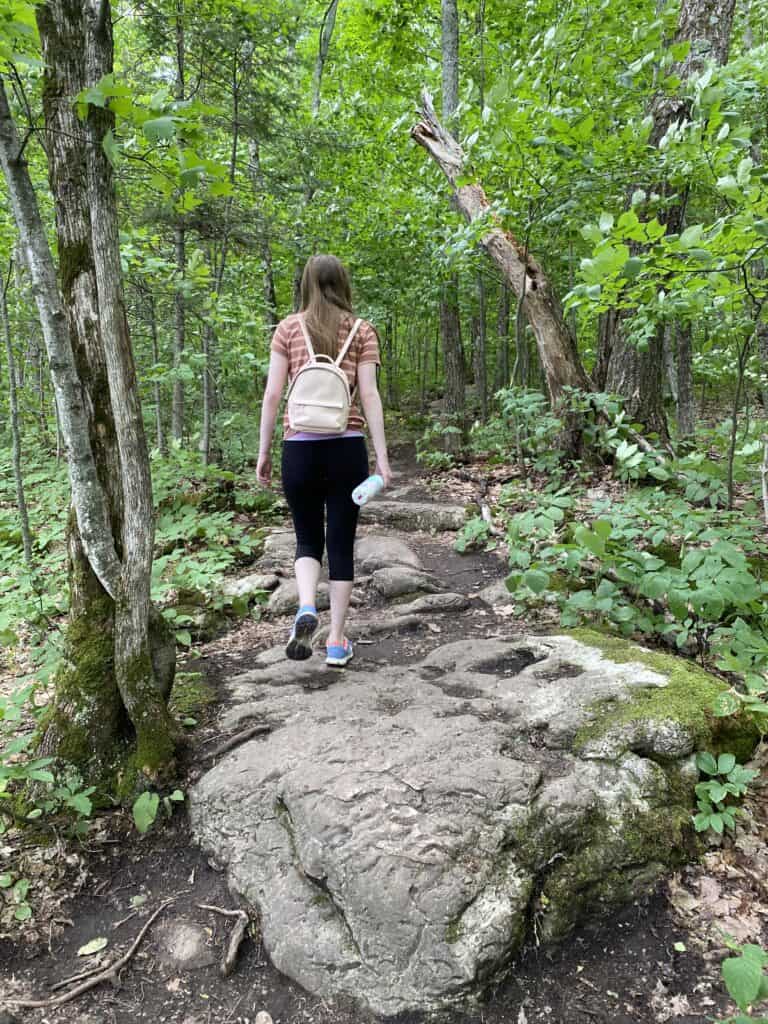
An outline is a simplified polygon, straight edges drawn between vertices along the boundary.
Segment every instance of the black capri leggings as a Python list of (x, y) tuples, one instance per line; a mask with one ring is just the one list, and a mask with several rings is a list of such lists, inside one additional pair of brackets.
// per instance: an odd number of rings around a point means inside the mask
[[(364, 437), (344, 437), (314, 441), (284, 441), (282, 452), (282, 479), (284, 493), (292, 514), (297, 541), (296, 558), (311, 557), (322, 563), (324, 547), (327, 543), (329, 580), (354, 580), (353, 550), (359, 510), (351, 498), (351, 491), (368, 476), (368, 457)], [(327, 508), (327, 529), (324, 523)]]

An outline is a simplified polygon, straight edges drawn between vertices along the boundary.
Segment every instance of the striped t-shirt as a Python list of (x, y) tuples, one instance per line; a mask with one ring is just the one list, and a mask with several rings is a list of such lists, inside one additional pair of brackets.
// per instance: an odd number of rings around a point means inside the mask
[[(298, 371), (310, 359), (297, 314), (292, 314), (279, 323), (275, 331), (271, 345), (272, 350), (285, 357), (289, 364), (289, 383)], [(378, 340), (374, 329), (368, 322), (363, 321), (340, 366), (346, 374), (352, 392), (357, 382), (357, 366), (363, 363), (380, 364)], [(355, 395), (351, 408), (347, 428), (348, 432), (362, 431), (365, 421)], [(356, 319), (346, 314), (340, 322), (338, 341), (338, 351), (340, 351)], [(289, 438), (296, 434), (290, 429), (287, 410), (283, 419), (284, 437)]]

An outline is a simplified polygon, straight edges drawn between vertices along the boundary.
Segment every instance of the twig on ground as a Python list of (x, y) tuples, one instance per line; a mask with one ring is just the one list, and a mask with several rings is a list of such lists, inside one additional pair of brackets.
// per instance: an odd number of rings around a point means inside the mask
[(126, 954), (114, 963), (104, 968), (89, 979), (63, 995), (43, 1000), (5, 999), (5, 1003), (10, 1006), (29, 1008), (41, 1008), (59, 1006), (76, 998), (104, 981), (117, 979), (120, 970), (128, 963), (135, 953), (149, 928), (162, 911), (176, 901), (176, 896), (162, 903), (150, 917), (144, 925)]
[(247, 913), (241, 909), (230, 910), (211, 905), (197, 904), (198, 908), (225, 916), (238, 918), (229, 939), (228, 945), (220, 967), (221, 976), (225, 978), (231, 974), (235, 966), (238, 952), (246, 931), (249, 921)]
[(238, 746), (257, 735), (262, 735), (272, 731), (272, 725), (265, 723), (260, 723), (242, 730), (221, 743), (210, 752), (205, 755), (206, 758), (214, 758), (219, 756)]

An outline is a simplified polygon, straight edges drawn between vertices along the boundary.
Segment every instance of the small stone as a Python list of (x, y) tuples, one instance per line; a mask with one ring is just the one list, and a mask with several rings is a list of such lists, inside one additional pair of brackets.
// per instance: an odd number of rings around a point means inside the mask
[(506, 586), (504, 580), (498, 580), (479, 591), (477, 595), (483, 602), (493, 608), (510, 605), (511, 599), (510, 593)]
[(279, 586), (280, 580), (276, 574), (252, 574), (245, 577), (226, 581), (221, 588), (221, 595), (227, 605), (236, 599), (249, 598), (261, 591), (271, 591)]
[(438, 593), (420, 597), (409, 603), (396, 606), (398, 614), (403, 615), (439, 613), (454, 611), (461, 611), (467, 608), (470, 600), (464, 595), (452, 593)]
[(260, 1011), (256, 1016), (253, 1024), (273, 1024), (273, 1020), (270, 1014), (265, 1011)]
[(276, 531), (265, 537), (264, 550), (260, 561), (282, 564), (293, 563), (296, 549), (296, 540), (293, 531)]

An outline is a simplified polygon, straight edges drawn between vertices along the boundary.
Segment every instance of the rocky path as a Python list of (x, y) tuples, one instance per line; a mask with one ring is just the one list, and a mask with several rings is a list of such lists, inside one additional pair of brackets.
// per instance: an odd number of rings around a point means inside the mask
[[(36, 989), (78, 970), (78, 946), (101, 934), (115, 947), (133, 941), (150, 910), (167, 897), (175, 899), (123, 975), (122, 989), (101, 992), (58, 1010), (56, 1020), (89, 1024), (152, 1020), (180, 1024), (331, 1024), (381, 1021), (384, 1014), (408, 1024), (438, 1006), (450, 1024), (630, 1024), (702, 1021), (723, 1005), (710, 968), (694, 952), (674, 953), (673, 944), (686, 937), (652, 884), (681, 853), (693, 748), (702, 740), (696, 697), (681, 716), (665, 715), (662, 698), (674, 684), (666, 665), (635, 651), (603, 650), (582, 639), (534, 636), (510, 616), (503, 585), (505, 562), (496, 554), (457, 555), (451, 547), (463, 510), (403, 492), (367, 510), (361, 533), (358, 582), (350, 628), (357, 655), (347, 670), (327, 669), (320, 654), (303, 663), (287, 663), (282, 652), (295, 603), (290, 584), (291, 537), (275, 529), (249, 582), (229, 582), (232, 592), (249, 593), (255, 581), (271, 590), (268, 613), (204, 647), (200, 663), (219, 692), (215, 721), (197, 731), (188, 787), (191, 827), (179, 818), (124, 852), (102, 858), (101, 873), (62, 914), (71, 919), (63, 938), (33, 963), (6, 955), (12, 976)], [(246, 907), (257, 921), (232, 977), (221, 979), (217, 968), (232, 926), (209, 907)], [(43, 1009), (26, 1018), (40, 1024), (49, 1019)], [(686, 691), (703, 682), (685, 678)], [(227, 738), (232, 749), (215, 755)]]
[[(293, 534), (277, 531), (269, 537), (260, 566), (277, 583), (266, 610), (283, 627), (281, 640), (227, 682), (229, 706), (220, 720), (223, 731), (246, 738), (202, 777), (190, 794), (191, 825), (198, 841), (226, 868), (232, 892), (258, 911), (265, 948), (278, 969), (321, 998), (351, 1000), (367, 1011), (384, 1016), (471, 1006), (526, 943), (548, 943), (565, 938), (577, 922), (641, 897), (674, 864), (690, 855), (688, 827), (697, 747), (710, 744), (704, 712), (722, 684), (652, 653), (591, 637), (519, 635), (492, 608), (505, 602), (500, 561), (485, 566), (489, 581), (464, 575), (441, 535), (462, 525), (463, 508), (417, 502), (398, 495), (368, 509), (357, 550), (358, 581), (350, 630), (358, 655), (344, 671), (326, 668), (320, 651), (306, 662), (290, 663), (283, 654), (285, 634), (298, 600), (290, 575)], [(327, 590), (320, 589), (319, 609), (327, 608)]]

